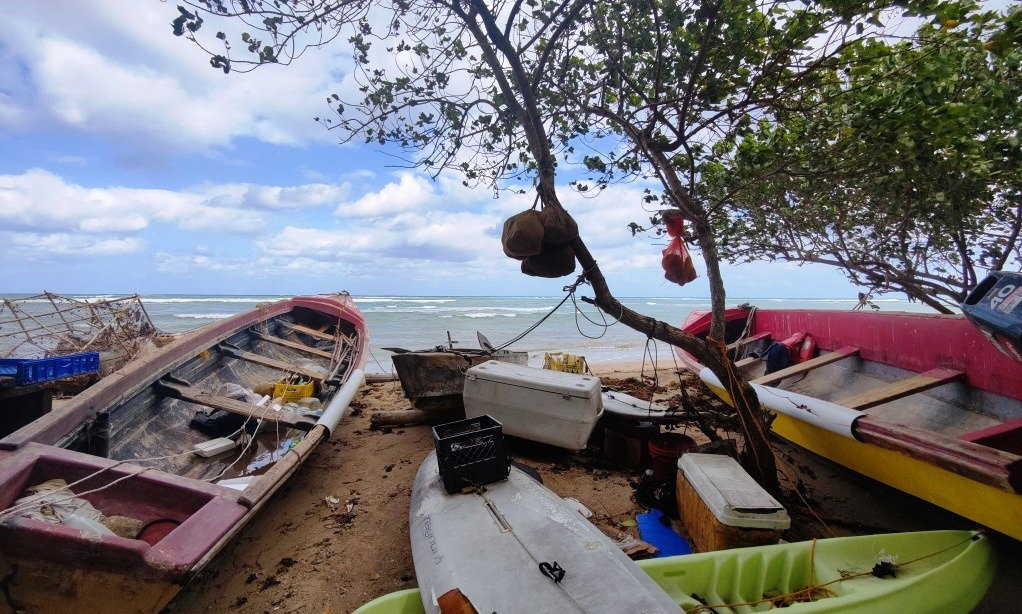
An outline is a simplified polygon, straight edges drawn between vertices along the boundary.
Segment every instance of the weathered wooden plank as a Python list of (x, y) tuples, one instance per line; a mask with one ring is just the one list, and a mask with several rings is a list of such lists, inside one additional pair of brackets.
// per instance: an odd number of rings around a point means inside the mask
[(753, 383), (764, 385), (773, 385), (788, 377), (801, 374), (815, 369), (855, 355), (859, 352), (858, 348), (848, 346), (803, 362), (760, 377), (751, 381)]
[(734, 363), (736, 367), (740, 368), (740, 369), (755, 363), (763, 359), (761, 357), (749, 357), (738, 360)]
[(1022, 492), (1022, 456), (910, 426), (885, 422), (871, 415), (864, 415), (855, 422), (854, 431), (856, 438), (863, 442), (894, 450), (980, 482), (1011, 492)]
[(285, 347), (298, 350), (310, 354), (326, 358), (332, 358), (332, 353), (330, 352), (313, 348), (302, 343), (285, 339), (254, 330), (249, 331), (259, 339)]
[(734, 350), (754, 342), (771, 338), (771, 333), (767, 332), (762, 332), (738, 340), (726, 346), (728, 350)]
[(288, 373), (299, 374), (321, 382), (326, 377), (323, 373), (300, 367), (284, 361), (271, 358), (258, 354), (235, 348), (231, 346), (221, 345), (221, 350), (224, 354), (246, 361), (277, 369)]
[(896, 381), (838, 401), (837, 403), (849, 408), (862, 410), (905, 397), (956, 380), (965, 374), (960, 371), (940, 368), (936, 368), (901, 380)]
[(330, 341), (334, 341), (335, 337), (333, 335), (302, 325), (281, 320), (279, 323), (294, 330), (311, 336), (320, 339)]
[(192, 403), (225, 411), (242, 416), (272, 420), (289, 427), (307, 431), (314, 425), (316, 420), (291, 411), (276, 411), (235, 399), (210, 393), (195, 387), (181, 385), (161, 380), (157, 382), (158, 388), (168, 396)]

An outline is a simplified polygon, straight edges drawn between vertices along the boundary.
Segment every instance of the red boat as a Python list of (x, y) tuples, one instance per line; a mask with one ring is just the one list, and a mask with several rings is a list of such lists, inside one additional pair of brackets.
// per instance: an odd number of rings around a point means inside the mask
[[(779, 434), (809, 451), (1022, 541), (1022, 365), (998, 348), (965, 317), (891, 312), (736, 308), (727, 310), (726, 341), (737, 365), (755, 388), (763, 407), (776, 415), (771, 427)], [(717, 378), (690, 355), (679, 350), (678, 357), (724, 400), (730, 400)], [(695, 311), (681, 326), (690, 333), (704, 336), (710, 328), (710, 315)]]
[[(158, 612), (190, 577), (225, 546), (332, 431), (365, 378), (361, 368), (368, 336), (363, 318), (347, 294), (296, 297), (263, 306), (196, 331), (108, 377), (62, 407), (0, 440), (0, 570), (5, 595), (0, 608), (25, 611)], [(289, 405), (251, 392), (251, 387), (277, 380), (283, 392), (299, 390), (305, 405)]]

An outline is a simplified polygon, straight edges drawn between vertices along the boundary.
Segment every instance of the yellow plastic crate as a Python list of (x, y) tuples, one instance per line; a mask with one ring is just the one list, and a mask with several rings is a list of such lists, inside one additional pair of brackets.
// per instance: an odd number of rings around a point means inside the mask
[(315, 383), (312, 381), (300, 384), (294, 384), (281, 381), (274, 385), (273, 397), (281, 399), (285, 403), (299, 400), (303, 398), (315, 396)]
[(558, 352), (544, 354), (544, 368), (550, 370), (558, 371), (577, 374), (583, 374), (588, 371), (585, 356), (574, 355)]

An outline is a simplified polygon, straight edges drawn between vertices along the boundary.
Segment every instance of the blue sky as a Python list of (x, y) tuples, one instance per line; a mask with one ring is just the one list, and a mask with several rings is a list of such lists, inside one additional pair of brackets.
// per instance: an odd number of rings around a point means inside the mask
[[(379, 146), (344, 145), (312, 119), (325, 112), (325, 96), (351, 86), (345, 44), (307, 54), (289, 67), (269, 66), (251, 73), (226, 75), (210, 68), (205, 54), (169, 31), (177, 6), (172, 2), (115, 0), (4, 3), (0, 44), (0, 292), (256, 293), (289, 294), (346, 289), (356, 294), (555, 295), (567, 281), (527, 278), (499, 249), (501, 220), (531, 204), (531, 198), (467, 188), (453, 175), (432, 180), (417, 171), (392, 167), (395, 159)], [(614, 186), (592, 200), (564, 188), (562, 197), (616, 291), (620, 296), (705, 296), (704, 277), (682, 288), (664, 281), (659, 262), (662, 241), (630, 235), (626, 223), (644, 219), (640, 187)], [(726, 268), (726, 285), (732, 297), (855, 297), (856, 290), (831, 268), (775, 263), (757, 263)]]

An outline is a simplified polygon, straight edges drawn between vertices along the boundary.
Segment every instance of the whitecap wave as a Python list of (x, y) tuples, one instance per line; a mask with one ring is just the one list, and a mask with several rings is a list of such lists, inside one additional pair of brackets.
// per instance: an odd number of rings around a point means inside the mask
[(173, 314), (173, 317), (187, 319), (203, 319), (214, 320), (230, 318), (238, 314), (236, 313), (180, 313), (178, 314)]
[(284, 297), (244, 297), (238, 296), (228, 297), (223, 297), (142, 297), (143, 303), (148, 304), (175, 303), (234, 303), (253, 304), (265, 302), (274, 302), (282, 299)]

